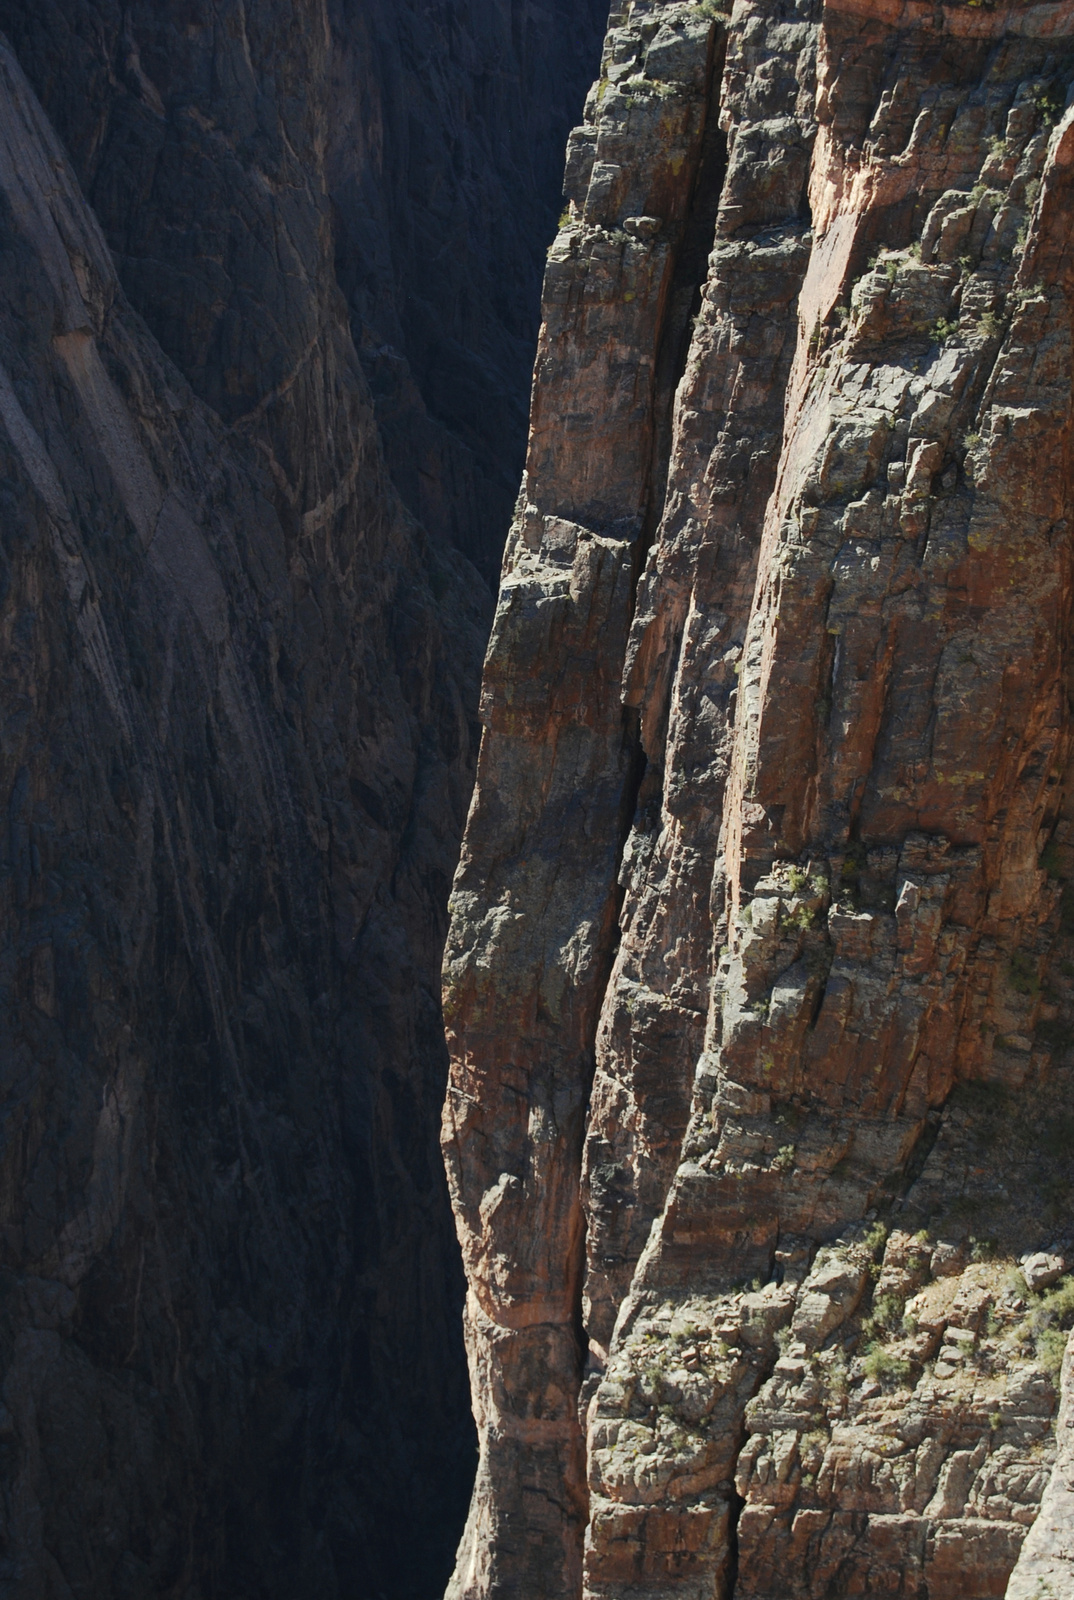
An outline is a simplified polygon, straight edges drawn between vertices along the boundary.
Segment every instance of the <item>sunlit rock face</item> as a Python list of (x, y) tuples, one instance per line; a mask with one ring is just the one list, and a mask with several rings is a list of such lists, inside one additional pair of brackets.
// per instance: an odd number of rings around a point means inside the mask
[(483, 679), (483, 740), (445, 954), (445, 1012), (452, 1062), (443, 1138), (468, 1281), (466, 1328), (482, 1458), (450, 1595), (644, 1600), (839, 1595), (1071, 1595), (1068, 1331), (1074, 1323), (1074, 914), (1074, 780), (1070, 764), (1070, 462), (1074, 13), (1069, 6), (882, 5), (870, 0), (745, 0), (721, 6), (631, 0), (613, 10), (599, 80), (567, 148), (565, 218), (546, 271), (528, 456)]
[(436, 1136), (447, 1068), (438, 989), (447, 897), (474, 776), (478, 677), (492, 608), (486, 575), (498, 559), (516, 487), (544, 254), (559, 211), (562, 146), (598, 57), (603, 7), (158, 3), (0, 3), (0, 788), (0, 1021), (3, 1524), (0, 1588), (19, 1600), (434, 1598), (447, 1580), (476, 1464), (460, 1317), (464, 1288)]

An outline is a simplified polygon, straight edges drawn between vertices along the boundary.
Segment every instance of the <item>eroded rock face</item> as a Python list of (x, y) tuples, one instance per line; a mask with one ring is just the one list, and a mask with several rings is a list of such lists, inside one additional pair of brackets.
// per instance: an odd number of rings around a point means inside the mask
[[(467, 1330), (483, 1461), (452, 1593), (607, 1597), (868, 1593), (1003, 1594), (1043, 1499), (1062, 1520), (1056, 1425), (1071, 1292), (1070, 873), (1070, 205), (1074, 12), (1066, 4), (999, 9), (748, 0), (734, 8), (635, 2), (613, 13), (600, 80), (568, 148), (570, 216), (549, 258), (527, 467), (486, 668), (478, 784), (456, 885), (445, 967), (452, 1073), (444, 1122), (448, 1169), (470, 1286)], [(1062, 1585), (1066, 1546), (1042, 1532), (1026, 1553)], [(614, 556), (631, 575), (625, 600), (607, 576)]]
[(369, 379), (390, 471), (406, 503), (430, 533), (449, 539), (477, 566), (494, 593), (525, 454), (526, 423), (545, 254), (561, 208), (562, 151), (567, 132), (579, 114), (599, 56), (607, 14), (606, 0), (467, 0), (436, 6), (412, 0), (335, 0), (330, 10), (336, 64), (327, 172), (336, 225), (336, 264), (360, 358)]
[[(499, 138), (505, 106), (556, 75), (557, 52), (530, 25), (564, 21), (567, 8), (488, 4), (433, 17), (416, 7), (6, 1), (0, 50), (0, 629), (0, 992), (3, 1536), (0, 1588), (20, 1600), (42, 1597), (434, 1596), (443, 1590), (475, 1467), (459, 1314), (463, 1291), (436, 1133), (447, 1068), (438, 991), (447, 897), (473, 778), (479, 665), (492, 609), (486, 588), (456, 547), (492, 552), (498, 488), (513, 473), (510, 410), (526, 403), (524, 289), (559, 203), (541, 173), (599, 12), (583, 6), (562, 29), (563, 82)], [(425, 428), (438, 509), (402, 481), (409, 438)], [(388, 416), (369, 389), (390, 340), (405, 394)], [(436, 398), (461, 350), (471, 363), (445, 409)], [(424, 22), (437, 80), (406, 56)], [(407, 125), (385, 131), (377, 90)], [(434, 526), (423, 530), (400, 502), (398, 487)], [(520, 163), (529, 175), (496, 210)], [(443, 262), (428, 250), (442, 223)]]

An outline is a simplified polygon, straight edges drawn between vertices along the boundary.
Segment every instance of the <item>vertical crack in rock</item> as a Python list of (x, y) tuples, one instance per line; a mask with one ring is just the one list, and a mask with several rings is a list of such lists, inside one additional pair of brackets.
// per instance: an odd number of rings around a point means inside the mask
[[(806, 262), (801, 215), (811, 127), (808, 117), (792, 143), (786, 118), (769, 120), (749, 99), (754, 86), (742, 71), (743, 37), (779, 29), (790, 77), (778, 85), (789, 112), (812, 95), (809, 12), (789, 24), (778, 7), (771, 15), (754, 7), (730, 30), (721, 117), (729, 136), (730, 164), (719, 211), (709, 280), (678, 405), (667, 508), (642, 584), (626, 664), (627, 701), (639, 707), (643, 744), (650, 762), (643, 805), (627, 849), (625, 928), (601, 1020), (596, 1083), (588, 1126), (585, 1175), (588, 1221), (587, 1314), (597, 1362), (607, 1349), (616, 1313), (670, 1181), (685, 1130), (707, 999), (712, 865), (708, 847), (718, 823), (727, 766), (716, 752), (729, 744), (735, 708), (736, 672), (753, 588), (761, 515), (773, 482), (786, 382), (796, 337), (795, 295)], [(761, 197), (745, 193), (753, 163), (768, 154), (764, 134), (790, 174)], [(711, 465), (699, 483), (698, 462), (707, 454)], [(683, 649), (688, 626), (692, 651)]]
[[(867, 1232), (850, 1227), (898, 1181), (932, 1105), (943, 1104), (958, 1065), (970, 1077), (982, 1070), (979, 1029), (967, 1026), (966, 968), (994, 981), (996, 956), (977, 945), (958, 946), (975, 914), (953, 907), (987, 875), (992, 926), (1014, 962), (1040, 879), (1011, 873), (1011, 853), (1029, 851), (1048, 827), (1048, 792), (1039, 780), (1018, 820), (993, 801), (1004, 846), (989, 853), (985, 764), (946, 776), (938, 727), (952, 701), (932, 661), (914, 644), (900, 685), (882, 698), (916, 625), (897, 602), (873, 613), (865, 599), (880, 573), (886, 516), (896, 514), (899, 541), (929, 573), (959, 503), (956, 474), (929, 500), (929, 487), (944, 472), (949, 440), (994, 405), (997, 385), (1023, 383), (1062, 439), (1070, 386), (1054, 407), (1012, 351), (1035, 348), (1019, 289), (1043, 257), (1032, 232), (1020, 264), (990, 242), (998, 200), (981, 220), (977, 258), (966, 255), (965, 284), (932, 263), (927, 218), (940, 195), (917, 176), (922, 268), (907, 251), (906, 300), (898, 299), (902, 260), (884, 268), (882, 293), (893, 312), (866, 313), (870, 271), (855, 287), (842, 350), (824, 327), (844, 288), (854, 247), (860, 156), (845, 154), (863, 117), (847, 65), (853, 45), (838, 11), (825, 13), (812, 216), (817, 236), (798, 300), (798, 348), (790, 371), (783, 457), (767, 510), (739, 677), (722, 840), (728, 881), (711, 1017), (687, 1137), (658, 1225), (641, 1255), (628, 1296), (619, 1302), (608, 1368), (589, 1408), (592, 1488), (585, 1593), (696, 1592), (697, 1583), (727, 1584), (733, 1505), (731, 1471), (745, 1504), (738, 1526), (738, 1594), (768, 1595), (786, 1580), (798, 1438), (782, 1396), (799, 1384), (808, 1417), (812, 1354), (857, 1312), (867, 1283)], [(1036, 506), (1018, 495), (1018, 530), (1035, 548), (1040, 577), (1025, 575), (1043, 626), (1035, 632), (1019, 596), (1009, 633), (993, 589), (991, 625), (1026, 664), (1028, 695), (1010, 728), (1032, 773), (1055, 760), (1055, 621), (1070, 600), (1065, 546), (1048, 533), (1064, 515), (1068, 485), (1062, 475)], [(883, 778), (917, 695), (938, 798), (912, 813), (931, 833), (906, 833)], [(893, 933), (892, 999), (880, 1006), (854, 970), (880, 948), (848, 942), (849, 931), (879, 923), (887, 849), (891, 850)], [(952, 1547), (920, 1513), (885, 1529), (899, 1571), (931, 1573), (930, 1593), (943, 1582)], [(1019, 83), (1048, 64), (1030, 43), (991, 69), (997, 122), (1017, 99)], [(878, 172), (871, 185), (894, 246), (913, 236), (903, 169), (896, 164), (886, 193)], [(1002, 469), (987, 484), (971, 459), (968, 548), (981, 559), (994, 495), (1004, 496)], [(929, 304), (926, 286), (948, 303), (958, 285), (963, 313), (984, 318), (980, 349), (970, 326), (954, 351), (932, 333), (945, 308)], [(842, 1573), (869, 1571), (882, 1523), (848, 1522)], [(1001, 1572), (1018, 1522), (958, 1535)], [(912, 82), (921, 37), (905, 36), (902, 59), (885, 61), (877, 36), (871, 70)], [(815, 1558), (843, 1513), (826, 1508), (823, 1475), (803, 1490), (804, 1508), (819, 1500)], [(983, 59), (964, 49), (950, 90), (949, 117), (970, 92)], [(994, 365), (1003, 328), (984, 314), (1009, 293), (1013, 312), (1005, 364)], [(953, 182), (962, 145), (946, 120), (934, 135), (952, 150), (943, 181)], [(981, 149), (966, 150), (963, 183), (972, 191), (982, 165)], [(778, 1254), (802, 1254), (799, 1271), (774, 1274)], [(927, 957), (915, 956), (916, 924), (932, 926)], [(886, 462), (899, 495), (872, 494)], [(959, 636), (958, 588), (948, 601), (950, 636)], [(988, 362), (976, 395), (967, 383), (972, 366)], [(1052, 135), (1053, 174), (1061, 170), (1061, 132)], [(733, 1292), (735, 1278), (757, 1279), (747, 1294)], [(978, 624), (976, 659), (988, 656)], [(899, 457), (899, 412), (908, 417)], [(1037, 216), (1047, 215), (1048, 175)]]
[(727, 35), (722, 28), (714, 31), (706, 74), (705, 119), (691, 197), (667, 295), (654, 377), (652, 458), (642, 534), (637, 543), (639, 574), (648, 554), (664, 508), (671, 459), (675, 397), (689, 354), (691, 327), (701, 306), (727, 161), (727, 141), (720, 123), (720, 94)]

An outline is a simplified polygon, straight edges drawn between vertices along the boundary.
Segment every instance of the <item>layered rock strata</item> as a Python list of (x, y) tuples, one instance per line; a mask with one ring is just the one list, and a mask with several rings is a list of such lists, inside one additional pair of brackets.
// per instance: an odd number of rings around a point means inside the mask
[[(570, 217), (549, 257), (527, 466), (486, 667), (478, 782), (454, 893), (444, 974), (451, 1070), (444, 1147), (469, 1283), (467, 1331), (483, 1462), (451, 1593), (626, 1597), (859, 1593), (1001, 1595), (1039, 1562), (1062, 1585), (1066, 1422), (1056, 1457), (1062, 1353), (1074, 1315), (1071, 944), (1070, 603), (1070, 241), (1074, 11), (1068, 5), (884, 7), (871, 0), (742, 0), (734, 7), (636, 2), (613, 14), (599, 83), (567, 153)], [(1029, 1258), (1042, 1251), (1059, 1263), (1046, 1285)]]

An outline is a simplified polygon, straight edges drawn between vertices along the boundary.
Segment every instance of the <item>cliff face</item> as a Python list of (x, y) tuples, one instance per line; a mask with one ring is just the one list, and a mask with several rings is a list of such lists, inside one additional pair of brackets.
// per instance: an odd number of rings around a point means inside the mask
[(95, 0), (5, 0), (0, 18), (62, 139), (115, 254), (125, 291), (197, 391), (229, 422), (247, 421), (281, 385), (281, 417), (302, 409), (301, 392), (316, 321), (311, 302), (344, 295), (345, 321), (372, 391), (390, 471), (405, 503), (431, 534), (451, 541), (477, 564), (493, 588), (521, 469), (543, 258), (559, 207), (562, 147), (598, 59), (607, 7), (592, 0), (477, 0), (433, 6), (413, 0), (330, 0), (247, 9), (239, 3), (115, 6)]
[[(431, 1596), (441, 1591), (464, 1512), (474, 1462), (458, 1311), (463, 1294), (435, 1130), (447, 1070), (437, 993), (447, 894), (472, 783), (477, 682), (489, 611), (487, 590), (451, 542), (487, 559), (497, 535), (485, 522), (511, 469), (510, 409), (523, 405), (526, 323), (519, 304), (560, 202), (538, 155), (493, 228), (488, 219), (529, 140), (561, 147), (584, 20), (563, 31), (564, 81), (501, 142), (506, 107), (556, 76), (557, 54), (531, 32), (558, 11), (490, 3), (431, 18), (426, 50), (444, 48), (435, 91), (372, 151), (350, 133), (379, 128), (376, 87), (428, 79), (410, 55), (422, 8), (167, 3), (141, 6), (2, 0), (0, 58), (0, 631), (4, 640), (0, 717), (0, 951), (2, 1580), (12, 1597)], [(392, 467), (424, 428), (440, 512), (423, 531), (401, 502), (430, 507)], [(368, 382), (396, 335), (400, 400), (380, 416)], [(444, 394), (443, 363), (467, 351), (469, 383)], [(446, 261), (430, 263), (426, 246), (444, 218)], [(500, 258), (502, 301), (480, 300)], [(481, 51), (504, 75), (488, 84)]]
[(443, 1139), (469, 1285), (466, 1325), (482, 1462), (451, 1593), (613, 1596), (927, 1595), (1074, 1593), (1068, 1528), (1070, 1369), (1062, 1357), (1074, 1316), (1074, 1160), (1070, 713), (1070, 460), (1074, 12), (1068, 4), (998, 7), (845, 0), (738, 0), (734, 8), (634, 0), (612, 15), (599, 82), (567, 150), (569, 216), (548, 259), (528, 461), (485, 670), (478, 783), (452, 900), (444, 988), (452, 1064)]

